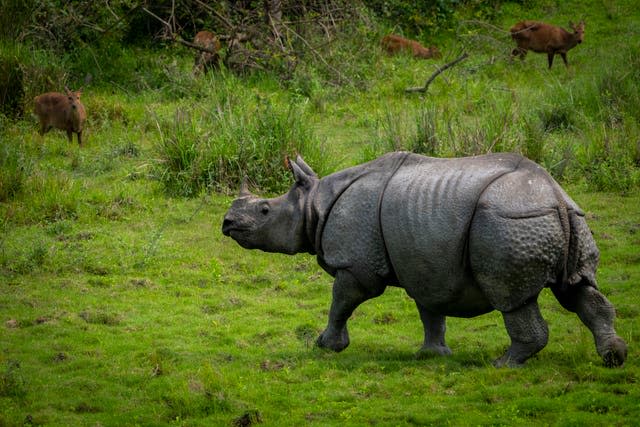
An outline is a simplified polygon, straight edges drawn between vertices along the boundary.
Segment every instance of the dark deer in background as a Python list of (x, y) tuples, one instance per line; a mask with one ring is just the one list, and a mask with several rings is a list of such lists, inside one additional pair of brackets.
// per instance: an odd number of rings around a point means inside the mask
[(400, 36), (391, 34), (383, 37), (381, 44), (384, 50), (391, 55), (397, 54), (403, 52), (412, 54), (414, 57), (426, 59), (435, 58), (440, 58), (441, 54), (437, 48), (433, 46), (426, 48), (416, 41), (407, 39)]
[(194, 73), (205, 72), (209, 69), (216, 69), (219, 65), (220, 58), (218, 53), (221, 47), (220, 41), (218, 39), (213, 33), (205, 30), (199, 32), (195, 35), (193, 43), (209, 50), (211, 52), (202, 51), (198, 51), (195, 58)]
[(78, 144), (82, 146), (82, 140), (81, 136), (86, 118), (86, 113), (83, 105), (80, 100), (81, 90), (76, 91), (72, 91), (65, 86), (65, 94), (54, 92), (44, 93), (34, 98), (34, 110), (39, 119), (40, 125), (40, 135), (43, 135), (53, 127), (66, 131), (69, 142), (71, 142), (73, 133), (77, 133)]
[(570, 22), (569, 25), (575, 31), (571, 33), (560, 27), (540, 22), (532, 21), (521, 21), (513, 26), (510, 30), (511, 36), (517, 43), (517, 47), (512, 52), (512, 56), (519, 56), (522, 61), (529, 50), (539, 53), (547, 53), (548, 59), (548, 67), (552, 67), (554, 55), (559, 53), (568, 68), (567, 56), (567, 52), (578, 44), (582, 43), (584, 36), (584, 20), (576, 25)]

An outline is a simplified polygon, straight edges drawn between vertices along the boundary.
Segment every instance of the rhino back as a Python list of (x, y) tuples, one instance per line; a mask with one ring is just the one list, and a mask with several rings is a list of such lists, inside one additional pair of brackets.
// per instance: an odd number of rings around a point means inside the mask
[[(545, 235), (563, 235), (557, 217), (557, 195), (546, 172), (521, 156), (509, 154), (490, 155), (456, 159), (433, 159), (416, 156), (409, 159), (390, 181), (381, 206), (381, 221), (384, 239), (391, 263), (400, 283), (412, 297), (431, 309), (471, 316), (502, 304), (486, 289), (496, 286), (508, 294), (510, 284), (479, 282), (470, 259), (470, 252), (481, 250), (468, 246), (473, 223), (480, 221), (480, 227), (475, 228), (490, 247), (498, 247), (495, 234), (510, 231), (493, 223), (483, 224), (486, 218), (478, 219), (478, 210), (482, 208), (486, 211), (519, 218), (551, 214), (556, 215)], [(488, 257), (497, 255), (487, 252), (474, 254), (476, 258), (492, 267)], [(535, 294), (537, 286), (519, 284), (527, 296)], [(517, 229), (522, 224), (516, 221), (509, 224)], [(553, 241), (553, 246), (561, 245), (562, 241)], [(543, 217), (542, 224), (550, 221)], [(513, 299), (521, 300), (524, 295)], [(555, 258), (549, 262), (559, 262)]]
[[(381, 221), (385, 243), (392, 265), (400, 283), (412, 297), (428, 306), (449, 305), (450, 301), (478, 297), (466, 256), (469, 227), (479, 198), (485, 189), (495, 180), (514, 171), (522, 160), (519, 155), (503, 154), (454, 159), (436, 159), (412, 156), (392, 178), (385, 193), (381, 208)], [(478, 301), (478, 311), (484, 307), (485, 301)], [(468, 307), (471, 312), (475, 307)]]

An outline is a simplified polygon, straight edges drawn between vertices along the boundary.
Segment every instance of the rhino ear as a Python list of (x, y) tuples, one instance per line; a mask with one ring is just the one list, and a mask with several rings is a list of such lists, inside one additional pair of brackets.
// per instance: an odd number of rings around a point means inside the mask
[(310, 175), (305, 172), (297, 163), (298, 162), (293, 162), (289, 160), (288, 165), (293, 174), (297, 184), (298, 184), (304, 188), (310, 188), (312, 183), (315, 178), (315, 176)]
[(248, 177), (245, 175), (243, 178), (240, 189), (239, 193), (239, 197), (244, 197), (251, 196), (251, 193), (249, 192), (248, 185)]
[(317, 175), (312, 169), (309, 165), (306, 164), (302, 157), (298, 154), (296, 157), (295, 163), (308, 175), (313, 177), (317, 177)]

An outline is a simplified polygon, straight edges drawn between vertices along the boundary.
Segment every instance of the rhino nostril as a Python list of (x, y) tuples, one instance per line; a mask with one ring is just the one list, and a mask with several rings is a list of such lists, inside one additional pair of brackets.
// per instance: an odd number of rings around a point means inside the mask
[(225, 218), (223, 221), (222, 227), (222, 231), (224, 235), (228, 235), (229, 231), (233, 226), (233, 224), (234, 224), (232, 220)]

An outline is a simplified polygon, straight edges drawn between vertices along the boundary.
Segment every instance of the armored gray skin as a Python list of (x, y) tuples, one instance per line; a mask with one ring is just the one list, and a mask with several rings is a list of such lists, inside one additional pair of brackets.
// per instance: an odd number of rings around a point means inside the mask
[(538, 307), (537, 298), (543, 288), (549, 287), (563, 307), (577, 315), (593, 334), (597, 350), (606, 366), (621, 366), (626, 358), (627, 346), (614, 330), (615, 308), (597, 289), (595, 277), (599, 253), (581, 210), (542, 167), (517, 154), (498, 154), (452, 159), (437, 159), (404, 152), (395, 152), (320, 179), (300, 157), (288, 163), (296, 180), (289, 192), (277, 198), (265, 199), (249, 194), (244, 182), (239, 195), (225, 216), (221, 231), (245, 248), (289, 254), (304, 252), (317, 255), (318, 264), (335, 278), (328, 324), (317, 340), (318, 346), (340, 351), (350, 345), (346, 322), (359, 304), (383, 293), (386, 286), (400, 286), (415, 300), (424, 328), (424, 343), (419, 353), (447, 355), (452, 353), (445, 341), (445, 316), (472, 317), (495, 310), (501, 311), (511, 343), (505, 354), (495, 361), (496, 366), (519, 366), (544, 347), (548, 339), (548, 329)]

